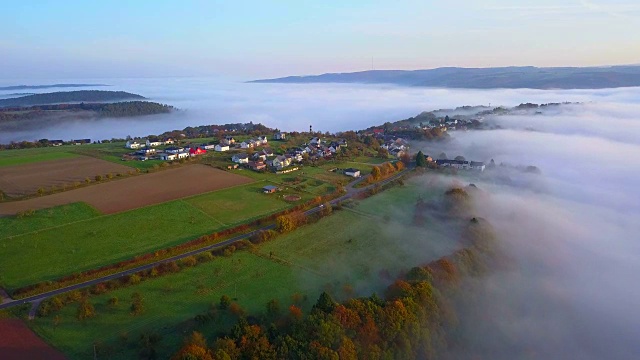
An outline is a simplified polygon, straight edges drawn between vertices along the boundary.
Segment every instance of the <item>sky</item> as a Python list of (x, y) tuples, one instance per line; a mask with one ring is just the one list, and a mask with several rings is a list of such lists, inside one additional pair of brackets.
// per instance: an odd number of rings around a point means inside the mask
[(520, 65), (549, 66), (584, 66), (640, 63), (640, 43), (632, 34), (640, 33), (640, 4), (632, 0), (522, 1), (493, 0), (477, 1), (450, 0), (445, 2), (424, 0), (384, 1), (335, 1), (311, 2), (287, 0), (277, 1), (162, 1), (26, 1), (2, 0), (3, 19), (0, 23), (0, 79), (207, 76), (230, 76), (244, 79), (330, 72), (344, 72), (377, 69), (420, 69), (447, 66), (482, 67)]

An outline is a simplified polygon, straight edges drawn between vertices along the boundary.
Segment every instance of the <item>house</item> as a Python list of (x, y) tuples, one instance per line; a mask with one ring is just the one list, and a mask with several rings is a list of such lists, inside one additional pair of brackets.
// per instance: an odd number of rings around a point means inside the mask
[(215, 145), (214, 150), (220, 152), (229, 151), (229, 145), (219, 144), (217, 145)]
[(226, 140), (226, 144), (230, 145), (235, 144), (236, 140), (231, 136), (226, 136), (224, 140), (225, 142)]
[(197, 147), (198, 148), (191, 148), (189, 151), (189, 155), (193, 157), (201, 155), (206, 154), (207, 151), (201, 148)]
[(485, 165), (483, 162), (471, 161), (470, 164), (470, 168), (475, 170), (484, 171), (485, 167)]
[(210, 150), (215, 149), (215, 146), (217, 145), (211, 144), (202, 144), (201, 143), (200, 148), (206, 150)]
[(152, 141), (151, 141), (147, 139), (146, 142), (146, 146), (149, 147), (155, 147), (160, 146), (164, 144), (164, 142), (156, 140)]
[(260, 152), (257, 152), (252, 155), (252, 158), (257, 161), (259, 160), (264, 161), (266, 161), (267, 157), (264, 153)]
[(174, 140), (172, 138), (168, 138), (164, 140), (164, 144), (167, 145), (169, 145), (174, 144)]
[(314, 137), (310, 140), (309, 144), (316, 144), (316, 145), (321, 143), (321, 142), (320, 138), (316, 137)]
[(357, 178), (361, 176), (360, 170), (353, 168), (347, 168), (349, 169), (345, 169), (344, 174), (352, 177)]
[(266, 185), (268, 186), (264, 186), (262, 189), (265, 194), (275, 193), (278, 189), (276, 186), (270, 185)]
[(152, 148), (145, 148), (147, 147), (140, 149), (136, 152), (136, 154), (145, 155), (149, 155), (154, 154), (156, 153), (156, 149)]
[(239, 164), (246, 164), (249, 162), (249, 158), (247, 154), (245, 153), (239, 153), (241, 154), (236, 154), (232, 156), (232, 161)]
[(446, 167), (450, 167), (458, 169), (468, 169), (469, 167), (469, 161), (463, 160), (453, 160), (443, 159), (439, 159), (435, 161), (438, 166)]
[(266, 145), (268, 142), (268, 140), (266, 136), (260, 136), (257, 138), (257, 142), (258, 142), (263, 145)]
[(286, 133), (282, 132), (278, 132), (274, 134), (273, 137), (274, 140), (286, 140)]
[(292, 159), (288, 159), (284, 156), (276, 156), (271, 162), (271, 166), (275, 167), (278, 170), (290, 165)]
[(125, 145), (126, 148), (133, 149), (137, 149), (141, 147), (141, 144), (134, 140), (128, 140)]
[(60, 146), (64, 144), (63, 140), (50, 140), (49, 143), (53, 146)]
[(266, 165), (264, 162), (260, 161), (249, 161), (247, 164), (249, 168), (255, 171), (261, 171), (265, 169), (266, 169)]
[(185, 151), (180, 152), (176, 153), (177, 158), (179, 159), (183, 159), (189, 157), (189, 153)]
[(182, 147), (170, 147), (166, 149), (165, 148), (165, 152), (175, 154), (177, 154), (181, 152), (183, 152), (186, 150)]
[(163, 160), (168, 161), (172, 161), (177, 159), (177, 155), (172, 153), (163, 153), (161, 154), (160, 155), (160, 159)]
[(262, 150), (262, 154), (267, 155), (265, 156), (269, 157), (274, 155), (272, 150), (269, 148), (265, 148)]
[(89, 139), (79, 139), (77, 140), (73, 140), (74, 145), (90, 144), (91, 142), (91, 140)]
[(248, 140), (250, 141), (244, 141), (240, 144), (242, 149), (253, 148), (255, 146), (255, 142), (252, 140)]

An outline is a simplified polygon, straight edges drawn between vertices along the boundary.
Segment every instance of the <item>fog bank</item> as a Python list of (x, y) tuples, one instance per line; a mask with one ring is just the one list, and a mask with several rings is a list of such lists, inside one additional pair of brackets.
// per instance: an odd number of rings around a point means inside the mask
[[(144, 96), (150, 100), (175, 106), (183, 111), (167, 116), (157, 116), (128, 119), (103, 119), (92, 121), (62, 123), (58, 126), (48, 126), (35, 130), (20, 132), (0, 132), (0, 143), (44, 138), (55, 139), (89, 138), (98, 139), (123, 138), (127, 136), (143, 136), (191, 126), (245, 122), (263, 123), (268, 126), (287, 131), (307, 129), (312, 124), (315, 130), (332, 132), (365, 128), (376, 124), (408, 118), (424, 111), (470, 105), (514, 106), (524, 102), (536, 102), (541, 103), (566, 101), (579, 102), (594, 101), (616, 107), (622, 104), (630, 104), (640, 98), (640, 88), (607, 89), (601, 90), (568, 90), (548, 91), (523, 89), (519, 90), (480, 90), (413, 88), (379, 85), (329, 84), (249, 84), (237, 79), (217, 78), (144, 78), (140, 79), (60, 79), (44, 81), (32, 81), (27, 84), (62, 83), (109, 83), (108, 90), (133, 92)], [(15, 81), (0, 80), (0, 86), (16, 85)], [(46, 89), (32, 92), (57, 91), (61, 89)], [(1, 98), (12, 91), (0, 91)]]
[[(495, 159), (497, 169), (468, 179), (491, 194), (478, 207), (478, 213), (493, 224), (516, 265), (512, 271), (500, 272), (470, 284), (472, 294), (462, 318), (466, 330), (462, 336), (468, 346), (452, 349), (452, 356), (466, 358), (478, 356), (505, 359), (521, 358), (622, 359), (636, 358), (640, 351), (637, 336), (640, 332), (640, 291), (635, 280), (640, 270), (640, 191), (637, 186), (640, 178), (640, 106), (636, 104), (591, 103), (583, 106), (570, 106), (540, 115), (496, 117), (488, 120), (499, 124), (505, 129), (493, 131), (452, 132), (453, 141), (445, 145), (424, 144), (424, 150), (436, 156), (444, 150), (449, 157), (463, 155), (468, 159), (487, 161)], [(514, 165), (536, 165), (542, 174), (526, 173), (500, 163)]]

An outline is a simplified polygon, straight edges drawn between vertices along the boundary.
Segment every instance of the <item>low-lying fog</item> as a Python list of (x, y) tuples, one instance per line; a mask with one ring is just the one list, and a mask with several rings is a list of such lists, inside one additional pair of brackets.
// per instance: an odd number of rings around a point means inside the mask
[[(102, 90), (120, 90), (140, 94), (154, 101), (171, 105), (183, 110), (171, 115), (142, 117), (131, 119), (108, 119), (62, 123), (58, 126), (19, 132), (0, 131), (0, 143), (44, 138), (55, 139), (89, 138), (98, 139), (123, 138), (127, 136), (144, 136), (187, 127), (201, 125), (246, 122), (258, 122), (287, 131), (307, 129), (312, 124), (316, 130), (333, 132), (361, 128), (414, 116), (422, 111), (466, 105), (501, 105), (512, 106), (523, 102), (592, 101), (617, 104), (635, 102), (640, 96), (640, 88), (588, 91), (492, 90), (436, 89), (373, 85), (330, 84), (253, 84), (235, 80), (216, 78), (148, 78), (144, 79), (61, 79), (36, 81), (32, 80), (27, 84), (74, 83), (105, 83), (113, 86), (98, 88)], [(27, 92), (42, 92), (80, 90), (85, 88), (31, 90)], [(16, 85), (16, 81), (0, 80), (0, 86)], [(0, 99), (17, 91), (0, 91)]]
[[(423, 144), (424, 152), (437, 157), (443, 150), (450, 159), (460, 154), (469, 160), (491, 161), (517, 166), (535, 165), (541, 170), (541, 174), (525, 173), (509, 167), (497, 167), (498, 180), (484, 177), (471, 180), (491, 195), (480, 200), (479, 212), (495, 226), (508, 251), (516, 261), (516, 269), (479, 280), (474, 285), (476, 303), (463, 317), (468, 327), (464, 335), (470, 347), (453, 349), (453, 357), (563, 359), (631, 359), (640, 357), (640, 288), (636, 282), (640, 270), (640, 108), (640, 104), (594, 103), (545, 111), (541, 115), (496, 117), (490, 120), (502, 125), (503, 130), (452, 133), (454, 140), (446, 145)], [(625, 91), (619, 91), (620, 99), (626, 98)], [(595, 102), (603, 99), (593, 95)]]

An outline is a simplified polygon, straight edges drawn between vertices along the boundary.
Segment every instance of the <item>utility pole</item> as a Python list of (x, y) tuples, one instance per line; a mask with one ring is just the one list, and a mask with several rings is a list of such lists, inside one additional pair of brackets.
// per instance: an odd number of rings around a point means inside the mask
[(93, 346), (94, 354), (94, 360), (97, 360), (97, 358), (96, 345), (94, 342)]

